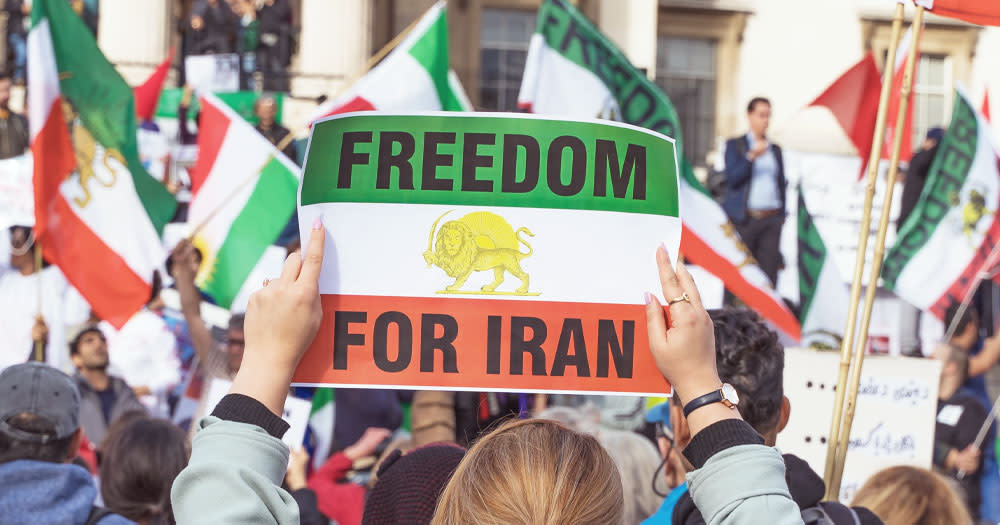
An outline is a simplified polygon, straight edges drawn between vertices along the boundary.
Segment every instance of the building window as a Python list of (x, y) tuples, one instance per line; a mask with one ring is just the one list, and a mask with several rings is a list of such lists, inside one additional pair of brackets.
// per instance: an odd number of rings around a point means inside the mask
[(952, 100), (951, 86), (952, 82), (949, 73), (952, 69), (950, 58), (945, 55), (921, 54), (919, 60), (912, 96), (913, 112), (912, 140), (913, 146), (913, 151), (917, 151), (925, 136), (928, 129), (938, 126), (945, 127), (949, 124)]
[(488, 111), (517, 111), (517, 98), (525, 65), (530, 40), (536, 26), (536, 12), (510, 9), (483, 9), (481, 34), (480, 109)]
[(677, 111), (680, 122), (685, 156), (698, 166), (705, 165), (707, 154), (714, 149), (716, 114), (717, 76), (717, 40), (708, 38), (694, 38), (663, 35), (658, 37), (657, 50), (656, 82), (667, 94)]

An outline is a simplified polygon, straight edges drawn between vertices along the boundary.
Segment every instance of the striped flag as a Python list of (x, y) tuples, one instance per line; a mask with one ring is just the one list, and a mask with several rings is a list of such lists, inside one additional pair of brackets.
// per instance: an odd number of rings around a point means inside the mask
[(295, 209), (299, 170), (295, 164), (230, 108), (213, 95), (202, 95), (199, 129), (199, 157), (191, 172), (193, 198), (190, 207), (188, 221), (198, 228), (193, 243), (203, 254), (203, 263), (197, 279), (200, 289), (211, 295), (218, 305), (229, 308), (249, 275), (267, 248), (276, 240)]
[(143, 169), (138, 154), (133, 92), (102, 54), (89, 31), (65, 0), (35, 0), (31, 14), (32, 26), (28, 39), (28, 98), (34, 171), (36, 229), (46, 259), (60, 267), (72, 285), (79, 290), (99, 316), (119, 328), (151, 298), (153, 271), (162, 265), (166, 255), (159, 239), (165, 224), (173, 215), (177, 204), (172, 195)]
[(768, 278), (755, 262), (722, 209), (695, 177), (691, 165), (683, 155), (683, 142), (676, 110), (664, 93), (629, 62), (622, 52), (576, 9), (563, 0), (547, 0), (539, 10), (537, 29), (531, 40), (518, 105), (535, 113), (567, 116), (612, 118), (662, 133), (675, 139), (680, 157), (680, 195), (685, 207), (681, 252), (688, 260), (720, 278), (731, 292), (793, 339), (799, 339), (799, 323), (774, 290)]
[(799, 191), (797, 215), (798, 239), (798, 264), (800, 304), (800, 318), (804, 346), (820, 346), (826, 348), (839, 348), (843, 337), (843, 333), (847, 320), (846, 315), (850, 301), (847, 288), (807, 208), (803, 192)]
[(331, 454), (333, 443), (333, 430), (335, 422), (335, 394), (333, 388), (316, 388), (312, 398), (312, 407), (309, 422), (309, 428), (314, 446), (310, 453), (312, 460), (312, 466), (315, 471), (321, 468)]
[(426, 110), (467, 111), (473, 109), (456, 75), (449, 67), (448, 34), (445, 2), (441, 1), (433, 5), (402, 42), (383, 60), (367, 74), (352, 85), (345, 93), (321, 105), (314, 114), (312, 120), (340, 113), (368, 110), (411, 111)]
[(990, 270), (996, 265), (995, 245), (1000, 244), (1000, 219), (996, 216), (1000, 205), (1000, 170), (989, 124), (975, 109), (965, 93), (959, 89), (956, 93), (951, 123), (940, 143), (918, 203), (899, 231), (896, 242), (886, 256), (881, 276), (886, 287), (911, 304), (942, 319), (948, 307), (961, 303), (979, 271)]

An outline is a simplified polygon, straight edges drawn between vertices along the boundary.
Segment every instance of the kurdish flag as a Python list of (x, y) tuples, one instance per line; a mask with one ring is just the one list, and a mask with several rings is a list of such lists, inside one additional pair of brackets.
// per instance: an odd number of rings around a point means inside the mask
[(317, 217), (326, 225), (325, 253), (319, 284), (325, 318), (312, 345), (302, 359), (294, 380), (303, 386), (341, 384), (413, 389), (592, 392), (662, 395), (669, 391), (648, 350), (643, 293), (661, 289), (653, 256), (661, 243), (676, 255), (682, 229), (673, 140), (648, 130), (606, 121), (569, 121), (515, 114), (444, 113), (395, 115), (363, 112), (336, 116), (313, 125), (299, 197), (299, 222), (303, 240)]
[(946, 308), (961, 302), (980, 271), (992, 269), (996, 262), (990, 253), (1000, 241), (1000, 225), (996, 213), (1000, 203), (1000, 171), (989, 124), (975, 109), (965, 92), (959, 89), (956, 94), (951, 123), (940, 144), (916, 208), (900, 229), (895, 245), (890, 249), (883, 266), (882, 277), (886, 287), (908, 302), (943, 319)]
[(213, 297), (218, 305), (229, 308), (263, 253), (278, 237), (295, 209), (295, 195), (298, 184), (299, 168), (230, 108), (213, 95), (202, 95), (199, 129), (199, 157), (191, 172), (193, 198), (190, 205), (188, 221), (198, 228), (192, 243), (202, 251), (203, 263), (197, 279), (201, 289)]
[(681, 201), (685, 203), (684, 230), (680, 251), (687, 259), (719, 277), (731, 292), (792, 338), (799, 339), (799, 323), (774, 290), (768, 278), (755, 262), (722, 209), (697, 180), (689, 163), (683, 156), (681, 129), (675, 109), (664, 93), (629, 62), (622, 52), (576, 9), (563, 0), (547, 0), (539, 10), (537, 29), (531, 41), (519, 98), (519, 106), (535, 113), (577, 117), (601, 116), (657, 131), (676, 140), (680, 164)]
[(839, 348), (843, 337), (843, 331), (847, 322), (846, 314), (850, 303), (848, 292), (833, 259), (830, 255), (807, 208), (803, 192), (799, 191), (797, 215), (798, 239), (798, 264), (800, 304), (800, 318), (804, 346), (819, 346), (825, 348)]
[(456, 75), (450, 68), (448, 45), (448, 33), (445, 1), (440, 1), (433, 5), (413, 28), (408, 36), (381, 62), (340, 96), (319, 106), (313, 116), (313, 120), (340, 113), (369, 110), (396, 111), (442, 110), (447, 111), (470, 111), (472, 107)]
[(162, 266), (166, 256), (159, 238), (165, 224), (173, 215), (177, 204), (172, 195), (143, 169), (138, 157), (133, 92), (99, 50), (89, 30), (64, 0), (35, 0), (31, 14), (32, 26), (28, 39), (28, 97), (34, 172), (36, 231), (46, 259), (60, 267), (72, 285), (79, 290), (97, 314), (119, 328), (150, 300), (154, 270)]

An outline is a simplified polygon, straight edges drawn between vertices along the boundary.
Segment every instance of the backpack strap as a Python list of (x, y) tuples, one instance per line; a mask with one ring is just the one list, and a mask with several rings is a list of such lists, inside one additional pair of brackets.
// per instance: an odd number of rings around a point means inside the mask
[(816, 524), (817, 525), (860, 525), (860, 519), (854, 509), (846, 506), (837, 502), (821, 502), (815, 506), (801, 510), (801, 517), (806, 525)]
[(91, 511), (85, 524), (86, 525), (95, 525), (101, 520), (105, 517), (114, 514), (112, 511), (104, 507), (92, 506)]

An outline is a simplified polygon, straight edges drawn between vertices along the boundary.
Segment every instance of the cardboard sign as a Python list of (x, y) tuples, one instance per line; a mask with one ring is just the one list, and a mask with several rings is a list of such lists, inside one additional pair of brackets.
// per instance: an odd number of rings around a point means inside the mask
[(670, 389), (658, 372), (648, 349), (642, 292), (660, 290), (654, 254), (661, 242), (676, 256), (681, 234), (676, 155), (673, 140), (654, 132), (611, 122), (558, 120), (511, 114), (444, 114), (396, 115), (357, 113), (327, 119), (313, 126), (299, 197), (299, 221), (304, 241), (315, 218), (322, 218), (328, 235), (320, 281), (324, 315), (320, 331), (293, 378), (299, 384), (459, 390), (497, 390), (662, 395)]
[[(890, 466), (901, 465), (930, 468), (932, 459), (940, 363), (929, 359), (877, 356), (867, 356), (864, 361), (858, 397), (839, 498), (844, 503), (850, 502), (857, 491), (870, 476)], [(785, 349), (784, 392), (792, 404), (788, 425), (778, 434), (777, 446), (782, 452), (794, 454), (807, 461), (812, 469), (820, 474), (824, 473), (828, 436), (832, 416), (840, 353), (795, 349)]]
[[(310, 401), (290, 396), (286, 400), (283, 411), (282, 418), (289, 424), (289, 428), (281, 440), (293, 450), (302, 447), (307, 427), (312, 405)], [(233, 382), (217, 378), (212, 380), (209, 390), (205, 413), (210, 414), (231, 388)]]

